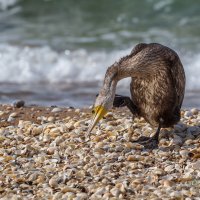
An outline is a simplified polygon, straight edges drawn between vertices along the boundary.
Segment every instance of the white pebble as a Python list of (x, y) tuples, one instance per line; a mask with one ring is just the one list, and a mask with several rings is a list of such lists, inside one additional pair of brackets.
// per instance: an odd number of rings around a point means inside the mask
[(88, 199), (88, 195), (85, 193), (77, 193), (76, 196), (76, 200), (87, 200)]
[(80, 113), (80, 109), (75, 109), (76, 114), (77, 113)]
[(110, 131), (112, 131), (114, 129), (113, 126), (107, 126), (105, 129), (105, 130)]
[(98, 188), (95, 193), (95, 195), (100, 196), (102, 196), (106, 191), (106, 190), (103, 186), (102, 188)]
[(56, 192), (53, 196), (52, 200), (60, 200), (62, 197), (63, 193), (59, 192)]
[(49, 185), (54, 188), (56, 188), (58, 185), (58, 180), (57, 179), (53, 177), (53, 179), (52, 177), (49, 181)]
[(166, 167), (163, 169), (167, 172), (172, 172), (174, 169), (174, 165), (170, 165)]
[(3, 111), (0, 111), (0, 117), (5, 114), (4, 113)]
[(51, 122), (55, 121), (55, 117), (51, 116), (47, 118), (48, 123), (49, 122)]
[(197, 108), (192, 108), (191, 110), (192, 114), (197, 115), (199, 111)]
[(17, 117), (17, 113), (15, 112), (13, 113), (12, 113), (8, 116), (13, 118)]
[(200, 160), (196, 161), (196, 162), (192, 164), (193, 169), (195, 170), (199, 170), (200, 168)]
[(61, 112), (63, 110), (60, 108), (55, 107), (57, 108), (53, 108), (51, 112)]
[(179, 198), (183, 197), (182, 196), (181, 192), (177, 191), (174, 191), (170, 193), (170, 197)]
[(15, 120), (15, 118), (14, 118), (10, 116), (9, 116), (7, 120), (9, 122), (11, 122)]
[(183, 158), (187, 158), (189, 154), (189, 151), (187, 150), (180, 150), (179, 154), (180, 152), (180, 154)]
[(186, 111), (184, 115), (184, 117), (188, 118), (194, 115), (193, 114), (191, 111)]
[(62, 197), (62, 199), (74, 199), (75, 198), (75, 194), (72, 192), (66, 192)]
[(120, 193), (120, 190), (119, 189), (114, 187), (114, 188), (111, 189), (110, 192), (114, 197), (118, 197)]

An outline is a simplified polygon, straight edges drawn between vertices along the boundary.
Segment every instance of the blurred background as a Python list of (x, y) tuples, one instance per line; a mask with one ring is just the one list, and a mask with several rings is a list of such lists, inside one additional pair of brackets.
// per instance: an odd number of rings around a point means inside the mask
[[(99, 1), (91, 0), (0, 0), (0, 103), (11, 103), (17, 99), (23, 99), (28, 104), (35, 104), (49, 106), (53, 105), (64, 106), (84, 107), (92, 104), (101, 86), (106, 69), (110, 65), (121, 57), (129, 53), (134, 46), (138, 43), (144, 42), (148, 43), (155, 42), (164, 44), (175, 50), (179, 55), (185, 68), (187, 80), (186, 94), (184, 102), (184, 107), (200, 107), (200, 18), (200, 1), (192, 0), (123, 0), (119, 1), (113, 0), (103, 0)], [(129, 95), (129, 80), (120, 81), (117, 92), (119, 94)]]

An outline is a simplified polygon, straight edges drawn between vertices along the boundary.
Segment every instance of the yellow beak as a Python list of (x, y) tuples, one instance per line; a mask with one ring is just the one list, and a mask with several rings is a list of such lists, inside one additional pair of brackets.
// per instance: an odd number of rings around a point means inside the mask
[(90, 125), (89, 124), (88, 134), (87, 132), (88, 136), (98, 122), (100, 121), (107, 112), (107, 111), (104, 107), (100, 105), (100, 106), (95, 107), (94, 110), (94, 117)]

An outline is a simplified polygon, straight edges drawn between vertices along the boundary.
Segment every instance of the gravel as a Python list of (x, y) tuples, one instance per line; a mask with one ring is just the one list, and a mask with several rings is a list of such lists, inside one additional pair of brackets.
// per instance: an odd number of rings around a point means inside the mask
[[(32, 120), (19, 114), (19, 108), (11, 109), (10, 106), (4, 106), (4, 109), (0, 110), (0, 116), (1, 120), (6, 122), (0, 127), (0, 199), (67, 199), (71, 200), (104, 199), (183, 199), (191, 200), (200, 198), (200, 112), (196, 109), (182, 111), (182, 120), (173, 128), (162, 129), (159, 147), (153, 150), (145, 149), (142, 145), (130, 142), (141, 136), (148, 136), (156, 131), (156, 127), (152, 127), (141, 118), (135, 118), (133, 122), (130, 112), (124, 109), (116, 109), (111, 111), (101, 122), (100, 126), (96, 126), (93, 131), (88, 142), (87, 142), (86, 134), (91, 117), (89, 109), (69, 109), (69, 116), (66, 109), (59, 108), (55, 113), (48, 108), (31, 108), (33, 113), (37, 113), (37, 116)], [(65, 112), (66, 116), (61, 118), (55, 115), (58, 112)], [(44, 116), (46, 120), (37, 120), (37, 118)], [(8, 117), (12, 117), (14, 121), (8, 122)], [(49, 110), (46, 116), (44, 113)], [(24, 110), (25, 115), (28, 111)]]

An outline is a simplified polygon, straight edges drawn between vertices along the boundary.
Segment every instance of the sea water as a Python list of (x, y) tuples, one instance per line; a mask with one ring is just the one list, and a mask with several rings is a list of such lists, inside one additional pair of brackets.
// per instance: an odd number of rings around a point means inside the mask
[[(175, 50), (179, 55), (184, 66), (187, 80), (184, 107), (200, 107), (200, 30), (200, 2), (192, 0), (145, 0), (141, 1), (135, 0), (124, 0), (120, 1), (110, 0), (103, 0), (99, 1), (89, 0), (85, 1), (79, 0), (0, 0), (0, 103), (10, 103), (18, 99), (23, 99), (29, 104), (70, 106), (77, 107), (87, 106), (92, 104), (101, 86), (107, 67), (129, 53), (136, 44), (143, 42), (149, 43), (154, 42), (161, 43)], [(130, 95), (129, 88), (130, 78), (119, 82), (117, 89), (117, 94)]]

